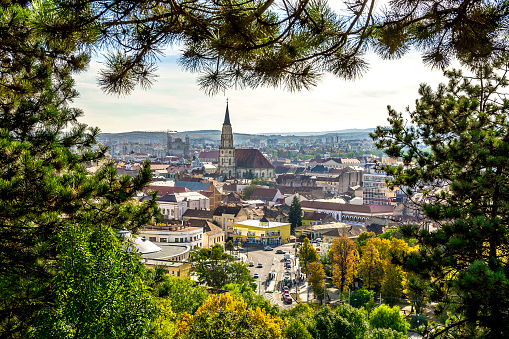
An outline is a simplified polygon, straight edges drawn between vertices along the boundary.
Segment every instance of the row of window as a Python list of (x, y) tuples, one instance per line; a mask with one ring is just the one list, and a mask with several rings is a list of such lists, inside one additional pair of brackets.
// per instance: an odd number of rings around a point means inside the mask
[[(186, 237), (182, 237), (180, 238), (175, 238), (175, 243), (183, 243), (188, 242), (188, 238)], [(199, 234), (199, 235), (192, 237), (191, 237), (189, 241), (195, 241), (201, 239), (202, 239), (202, 234)], [(167, 243), (168, 242), (168, 238), (166, 237), (159, 237), (159, 242), (163, 243)], [(157, 238), (155, 237), (149, 237), (149, 241), (153, 242), (157, 242)]]

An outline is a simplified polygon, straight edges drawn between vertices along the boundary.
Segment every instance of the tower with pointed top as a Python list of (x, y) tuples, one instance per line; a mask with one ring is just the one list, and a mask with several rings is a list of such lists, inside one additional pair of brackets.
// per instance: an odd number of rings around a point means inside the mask
[(233, 137), (232, 128), (229, 115), (228, 102), (227, 103), (225, 117), (224, 122), (222, 128), (221, 140), (221, 144), (219, 150), (219, 164), (218, 169), (220, 174), (225, 175), (229, 177), (236, 177), (236, 166), (235, 149), (233, 145)]

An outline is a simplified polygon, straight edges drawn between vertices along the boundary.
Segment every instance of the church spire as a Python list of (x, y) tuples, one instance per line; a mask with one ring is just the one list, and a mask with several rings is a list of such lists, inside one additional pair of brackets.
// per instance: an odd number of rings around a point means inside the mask
[(227, 98), (227, 103), (225, 117), (223, 125), (231, 125), (229, 115), (228, 103), (228, 99)]

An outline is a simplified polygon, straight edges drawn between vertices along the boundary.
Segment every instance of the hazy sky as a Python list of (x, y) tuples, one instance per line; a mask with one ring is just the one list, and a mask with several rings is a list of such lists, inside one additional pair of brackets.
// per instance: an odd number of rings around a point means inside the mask
[(328, 131), (353, 128), (370, 128), (386, 124), (387, 112), (387, 104), (402, 112), (406, 106), (413, 106), (416, 98), (419, 84), (425, 82), (435, 87), (440, 82), (445, 82), (441, 71), (434, 71), (424, 67), (418, 53), (411, 53), (401, 59), (389, 61), (380, 59), (376, 56), (370, 56), (370, 70), (360, 79), (352, 82), (342, 80), (329, 76), (311, 91), (305, 91), (293, 93), (271, 88), (264, 88), (253, 90), (230, 90), (223, 94), (211, 97), (200, 91), (196, 82), (197, 75), (181, 71), (176, 62), (176, 56), (167, 56), (160, 61), (157, 81), (150, 90), (138, 89), (125, 98), (105, 94), (99, 89), (96, 79), (101, 65), (97, 58), (91, 62), (89, 71), (77, 77), (77, 88), (82, 95), (75, 101), (74, 106), (83, 109), (85, 114), (81, 121), (91, 126), (97, 126), (104, 132), (120, 132), (136, 130), (151, 131), (171, 129), (178, 131), (212, 129), (221, 129), (224, 116), (227, 96), (229, 100), (230, 115), (233, 131), (239, 133), (267, 133), (321, 131)]

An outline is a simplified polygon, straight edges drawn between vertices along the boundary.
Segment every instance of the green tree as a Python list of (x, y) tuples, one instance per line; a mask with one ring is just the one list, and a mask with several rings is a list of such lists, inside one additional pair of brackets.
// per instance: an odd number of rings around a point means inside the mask
[(381, 292), (383, 297), (388, 304), (392, 306), (397, 304), (401, 299), (405, 291), (407, 280), (407, 273), (403, 270), (402, 266), (390, 263), (387, 260), (384, 264), (384, 275), (383, 279), (381, 283)]
[(176, 313), (172, 311), (169, 299), (159, 298), (157, 306), (157, 317), (153, 323), (152, 328), (150, 334), (151, 338), (159, 339), (163, 339), (171, 337), (176, 333), (177, 328), (176, 321), (178, 317)]
[(288, 326), (284, 329), (284, 337), (288, 339), (313, 339), (313, 337), (308, 330), (305, 324), (299, 319), (294, 319), (289, 322)]
[(235, 299), (239, 300), (243, 300), (250, 308), (254, 309), (259, 308), (268, 314), (275, 316), (279, 316), (279, 309), (276, 305), (272, 305), (263, 295), (258, 294), (251, 284), (243, 283), (245, 284), (239, 284), (234, 283), (230, 284), (226, 284), (223, 289), (230, 291), (230, 295)]
[(363, 232), (359, 234), (359, 236), (355, 240), (359, 254), (362, 255), (362, 248), (367, 245), (368, 240), (377, 236), (376, 235), (374, 232)]
[(373, 310), (370, 315), (369, 322), (371, 328), (382, 328), (391, 329), (397, 331), (402, 334), (406, 335), (410, 325), (406, 319), (401, 313), (401, 309), (397, 306), (391, 307), (383, 304)]
[[(157, 210), (153, 199), (139, 204), (132, 199), (149, 181), (152, 176), (147, 162), (136, 178), (118, 177), (114, 167), (107, 163), (93, 175), (84, 170), (87, 164), (103, 160), (106, 149), (95, 144), (99, 130), (77, 122), (84, 112), (72, 107), (72, 101), (77, 97), (72, 76), (86, 68), (88, 56), (78, 51), (79, 46), (85, 47), (87, 38), (92, 38), (89, 31), (82, 31), (73, 35), (57, 35), (39, 31), (37, 23), (46, 13), (46, 2), (30, 3), (5, 1), (0, 6), (0, 39), (0, 318), (0, 333), (5, 337), (27, 338), (40, 333), (54, 334), (58, 337), (106, 335), (116, 333), (125, 337), (140, 337), (146, 334), (153, 307), (152, 297), (144, 292), (139, 276), (139, 258), (136, 254), (122, 250), (131, 246), (124, 240), (116, 238), (118, 229), (134, 230), (151, 220)], [(105, 325), (93, 335), (94, 322)], [(124, 288), (118, 284), (118, 279), (127, 281)], [(118, 322), (121, 314), (129, 325)], [(112, 288), (118, 288), (118, 295), (112, 295)], [(98, 262), (98, 258), (107, 261), (108, 265)], [(125, 273), (119, 270), (125, 266)]]
[(369, 339), (406, 339), (407, 335), (392, 329), (380, 328), (374, 328), (376, 329), (371, 329), (371, 333), (370, 334)]
[(304, 269), (305, 272), (307, 277), (309, 269), (309, 266), (310, 263), (319, 261), (319, 256), (317, 252), (311, 244), (310, 246), (309, 239), (305, 238), (302, 245), (299, 250), (299, 255), (300, 263)]
[(235, 283), (239, 284), (248, 283), (254, 284), (254, 280), (245, 264), (240, 262), (235, 262), (232, 256), (224, 252), (223, 246), (216, 244), (211, 248), (207, 249), (201, 248), (193, 250), (190, 255), (190, 261), (196, 264), (195, 271), (199, 282), (208, 286), (216, 288), (220, 288), (227, 284)]
[(356, 308), (360, 308), (372, 301), (374, 301), (374, 291), (368, 290), (364, 288), (363, 288), (351, 292), (350, 297), (349, 295), (350, 301), (350, 305)]
[(172, 311), (178, 314), (186, 312), (192, 314), (206, 301), (209, 295), (205, 288), (199, 286), (195, 286), (196, 283), (187, 278), (181, 278), (165, 275), (160, 283), (158, 283), (154, 290), (154, 295), (160, 298), (164, 298), (170, 300), (170, 306)]
[(268, 186), (270, 184), (268, 180), (269, 179), (263, 178), (256, 178), (252, 180), (251, 179), (251, 184), (256, 185), (261, 185)]
[(301, 206), (299, 200), (295, 195), (290, 206), (288, 217), (288, 220), (291, 224), (291, 233), (295, 235), (295, 228), (302, 225), (302, 211)]
[(255, 185), (249, 185), (243, 189), (243, 199), (245, 200), (249, 200), (251, 196), (254, 192), (259, 186)]
[(231, 255), (235, 248), (235, 247), (232, 240), (229, 240), (225, 245), (225, 250), (230, 251), (230, 255)]
[[(475, 65), (471, 74), (463, 75), (462, 71), (455, 70), (445, 73), (449, 79), (448, 85), (440, 85), (435, 92), (427, 85), (421, 85), (415, 110), (410, 112), (411, 126), (406, 125), (402, 115), (390, 109), (389, 114), (390, 127), (379, 127), (373, 135), (378, 147), (383, 148), (388, 155), (402, 158), (405, 165), (413, 163), (414, 167), (383, 168), (395, 180), (390, 184), (408, 188), (406, 194), (421, 192), (424, 196), (423, 203), (418, 206), (425, 217), (440, 224), (440, 228), (433, 232), (412, 227), (402, 227), (403, 236), (417, 238), (419, 242), (419, 251), (412, 254), (405, 266), (427, 280), (431, 277), (431, 299), (453, 307), (466, 318), (439, 330), (445, 332), (464, 323), (491, 337), (509, 336), (509, 285), (506, 272), (508, 267), (504, 254), (507, 250), (508, 200), (505, 193), (508, 189), (507, 162), (509, 124), (507, 120), (508, 109), (506, 72), (509, 65), (508, 58), (504, 57), (494, 62)], [(429, 147), (429, 151), (423, 152), (422, 147)]]
[(325, 274), (322, 263), (319, 261), (311, 262), (308, 267), (310, 274), (308, 278), (309, 283), (311, 287), (316, 298), (322, 302), (324, 298), (324, 292)]
[(332, 309), (326, 305), (323, 309), (316, 313), (315, 318), (316, 325), (312, 330), (313, 338), (320, 339), (362, 339), (367, 337), (369, 328), (366, 318), (366, 315), (360, 310), (352, 307), (346, 304), (341, 304), (338, 308)]
[(54, 285), (52, 289), (56, 294), (53, 307), (40, 310), (26, 337), (49, 338), (59, 338), (72, 336), (83, 338), (109, 337), (120, 338), (137, 338), (145, 336), (150, 328), (150, 322), (154, 317), (156, 309), (154, 301), (142, 280), (143, 267), (137, 252), (127, 246), (121, 246), (126, 243), (113, 229), (104, 230), (96, 229), (91, 232), (87, 227), (73, 227), (69, 224), (67, 229), (59, 234), (57, 249), (61, 255), (57, 273), (51, 281)]

